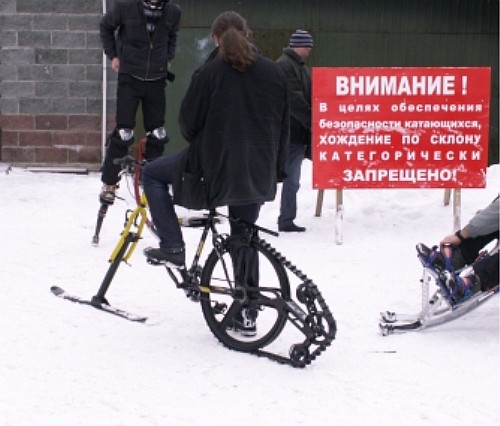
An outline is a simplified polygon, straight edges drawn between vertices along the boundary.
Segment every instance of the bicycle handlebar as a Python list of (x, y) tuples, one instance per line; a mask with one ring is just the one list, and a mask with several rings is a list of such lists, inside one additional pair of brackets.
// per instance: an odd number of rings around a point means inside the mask
[(130, 155), (126, 155), (123, 157), (115, 159), (112, 161), (114, 165), (121, 165), (123, 169), (124, 168), (127, 168), (133, 166), (138, 166), (139, 164), (135, 159), (135, 158)]

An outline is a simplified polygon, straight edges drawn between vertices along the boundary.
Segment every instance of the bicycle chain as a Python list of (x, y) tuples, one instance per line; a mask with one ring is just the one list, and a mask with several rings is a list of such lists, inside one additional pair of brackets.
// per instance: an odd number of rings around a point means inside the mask
[[(309, 364), (322, 354), (331, 344), (335, 337), (337, 329), (334, 317), (316, 284), (272, 246), (264, 240), (258, 238), (260, 244), (270, 252), (279, 262), (282, 265), (296, 275), (302, 282), (297, 288), (297, 297), (299, 302), (306, 305), (308, 315), (305, 320), (313, 331), (313, 334), (309, 333), (304, 341), (291, 346), (288, 358), (280, 355), (265, 351), (261, 349), (251, 352), (256, 355), (266, 357), (277, 362), (290, 365), (296, 367), (302, 368)], [(327, 330), (322, 324), (324, 319), (327, 323)], [(315, 350), (309, 351), (312, 345), (316, 346)], [(317, 302), (321, 310), (317, 311), (316, 302)], [(298, 315), (297, 320), (303, 321)], [(290, 303), (296, 303), (291, 300)]]

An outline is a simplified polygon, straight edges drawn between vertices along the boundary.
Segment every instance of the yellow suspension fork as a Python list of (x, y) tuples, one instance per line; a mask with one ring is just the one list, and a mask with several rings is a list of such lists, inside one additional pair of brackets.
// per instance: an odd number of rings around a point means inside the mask
[(109, 259), (110, 265), (106, 274), (96, 295), (91, 300), (91, 304), (108, 304), (105, 295), (121, 262), (122, 261), (127, 262), (134, 250), (142, 234), (143, 228), (147, 221), (147, 200), (143, 193), (139, 204), (129, 215), (127, 211), (127, 219), (119, 241)]
[(121, 250), (124, 244), (128, 241), (129, 234), (133, 234), (133, 238), (127, 251), (123, 254), (122, 261), (127, 262), (133, 253), (142, 234), (144, 227), (147, 222), (147, 200), (145, 194), (142, 192), (139, 204), (133, 211), (127, 211), (127, 219), (119, 241), (112, 253), (109, 259), (109, 262), (114, 262)]

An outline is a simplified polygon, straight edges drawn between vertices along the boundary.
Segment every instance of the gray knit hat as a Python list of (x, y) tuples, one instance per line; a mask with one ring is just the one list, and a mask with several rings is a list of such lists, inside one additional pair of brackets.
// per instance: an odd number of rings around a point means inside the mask
[(291, 36), (289, 43), (289, 47), (293, 48), (294, 47), (308, 47), (312, 48), (313, 46), (313, 41), (312, 37), (306, 30), (297, 29)]

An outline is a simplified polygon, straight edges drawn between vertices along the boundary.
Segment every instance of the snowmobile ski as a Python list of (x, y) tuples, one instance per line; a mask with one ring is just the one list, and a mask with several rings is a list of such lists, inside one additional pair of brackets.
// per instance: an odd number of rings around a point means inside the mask
[(86, 299), (69, 293), (60, 287), (56, 286), (52, 286), (50, 289), (52, 293), (56, 296), (69, 301), (80, 304), (87, 305), (91, 306), (102, 311), (119, 317), (133, 322), (145, 323), (149, 317), (140, 316), (118, 308), (112, 306), (104, 299), (99, 300), (94, 297), (91, 299)]

